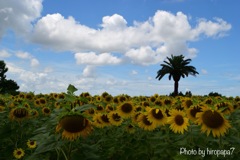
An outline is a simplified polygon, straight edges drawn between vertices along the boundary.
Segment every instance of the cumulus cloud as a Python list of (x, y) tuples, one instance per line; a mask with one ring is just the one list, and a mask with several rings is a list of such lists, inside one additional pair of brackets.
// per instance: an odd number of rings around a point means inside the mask
[(207, 37), (220, 37), (225, 35), (227, 31), (231, 29), (231, 25), (222, 19), (218, 18), (214, 18), (213, 21), (204, 19), (201, 19), (196, 22), (196, 26), (192, 26), (190, 25), (188, 16), (181, 12), (175, 14), (165, 11), (158, 10), (153, 17), (150, 17), (147, 21), (139, 22), (135, 21), (132, 26), (128, 26), (126, 20), (121, 15), (115, 14), (111, 16), (106, 16), (102, 18), (102, 24), (100, 24), (100, 28), (95, 29), (82, 24), (77, 21), (72, 17), (65, 18), (60, 13), (53, 14), (49, 14), (41, 18), (36, 24), (33, 30), (32, 41), (39, 44), (44, 45), (57, 50), (71, 51), (76, 52), (75, 57), (78, 64), (85, 64), (100, 63), (113, 64), (120, 63), (121, 59), (113, 56), (110, 54), (115, 52), (123, 54), (123, 58), (130, 58), (130, 62), (143, 65), (149, 65), (158, 63), (162, 58), (172, 54), (184, 54), (190, 57), (195, 57), (198, 52), (196, 48), (190, 48), (187, 44), (192, 41), (197, 41), (203, 34)]
[(25, 59), (30, 61), (30, 63), (31, 67), (35, 67), (39, 65), (40, 64), (38, 60), (31, 55), (30, 53), (21, 51), (17, 51), (15, 54), (15, 56), (21, 59)]
[(11, 56), (11, 55), (8, 51), (4, 50), (0, 50), (0, 57), (3, 58), (7, 58)]
[(81, 64), (96, 65), (102, 65), (117, 64), (121, 63), (121, 59), (118, 58), (114, 56), (109, 53), (104, 53), (97, 55), (97, 54), (93, 52), (88, 52), (90, 53), (77, 53), (75, 54), (75, 58), (77, 62), (77, 64)]
[(42, 0), (20, 0), (22, 1), (14, 0), (0, 0), (0, 38), (2, 37), (5, 32), (9, 29), (11, 29), (17, 33), (21, 35), (25, 35), (25, 34), (30, 32), (32, 28), (32, 24), (31, 23), (39, 17), (42, 9)]
[(91, 65), (87, 65), (84, 69), (82, 74), (83, 74), (84, 77), (95, 77), (96, 74), (95, 67)]

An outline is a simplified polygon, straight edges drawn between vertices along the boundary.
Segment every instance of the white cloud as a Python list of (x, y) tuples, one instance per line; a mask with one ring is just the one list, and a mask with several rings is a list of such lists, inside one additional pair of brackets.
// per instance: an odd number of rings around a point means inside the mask
[(205, 75), (208, 74), (207, 70), (203, 69), (201, 69), (201, 73)]
[(151, 64), (155, 64), (163, 60), (165, 58), (162, 55), (157, 53), (156, 51), (152, 50), (152, 48), (148, 46), (144, 47), (140, 47), (139, 49), (132, 49), (128, 51), (125, 55), (130, 58), (132, 63), (137, 64), (147, 65)]
[[(205, 35), (208, 37), (215, 37), (224, 36), (227, 31), (231, 29), (231, 25), (225, 21), (219, 18), (215, 18), (214, 21), (200, 19), (195, 27), (191, 26), (189, 22), (188, 16), (181, 12), (177, 12), (176, 15), (169, 12), (160, 10), (156, 12), (154, 16), (143, 22), (136, 22), (136, 20), (132, 26), (127, 26), (127, 21), (121, 15), (115, 14), (111, 16), (106, 16), (102, 18), (102, 24), (99, 25), (103, 28), (95, 29), (82, 24), (81, 24), (72, 17), (65, 18), (60, 13), (53, 14), (49, 14), (39, 20), (36, 24), (33, 31), (32, 40), (33, 42), (41, 44), (57, 50), (71, 51), (76, 52), (75, 57), (78, 64), (83, 63), (89, 64), (98, 63), (103, 64), (102, 57), (104, 55), (111, 59), (111, 64), (119, 63), (120, 59), (116, 57), (115, 58), (109, 53), (121, 53), (131, 59), (131, 62), (138, 64), (145, 65), (155, 64), (160, 61), (161, 57), (165, 57), (171, 54), (184, 54), (189, 57), (195, 57), (197, 53), (197, 48), (189, 48), (187, 44), (192, 41), (195, 41), (201, 37), (201, 35)], [(97, 58), (97, 62), (89, 62), (93, 58)], [(114, 58), (114, 62), (112, 62), (112, 58)], [(108, 60), (106, 64), (110, 64)], [(99, 53), (104, 53), (103, 55)]]
[(38, 60), (31, 55), (30, 53), (21, 51), (18, 51), (15, 53), (16, 57), (17, 57), (21, 59), (25, 59), (30, 61), (30, 65), (31, 67), (35, 67), (39, 65), (40, 64)]
[(0, 57), (3, 58), (7, 58), (11, 56), (11, 54), (5, 50), (0, 50)]
[(123, 17), (117, 14), (115, 14), (111, 16), (106, 16), (102, 18), (102, 20), (103, 24), (101, 25), (104, 29), (109, 30), (114, 30), (114, 31), (118, 30), (122, 30), (126, 28), (127, 22)]
[(197, 37), (200, 33), (204, 34), (209, 37), (221, 37), (225, 35), (226, 34), (225, 32), (231, 29), (231, 25), (227, 23), (227, 22), (220, 18), (215, 18), (213, 19), (217, 22), (209, 21), (205, 20), (207, 19), (200, 19), (197, 26), (195, 30), (192, 31), (195, 32)]
[(133, 75), (137, 75), (139, 73), (135, 70), (132, 70), (131, 74)]
[(32, 58), (31, 61), (31, 66), (34, 67), (35, 67), (39, 65), (39, 61), (35, 58)]
[(95, 67), (91, 65), (87, 65), (84, 69), (82, 74), (83, 74), (84, 77), (95, 77), (96, 71), (95, 72)]
[(109, 53), (102, 53), (98, 55), (97, 54), (93, 52), (88, 52), (90, 53), (77, 53), (76, 52), (75, 57), (77, 64), (81, 64), (96, 65), (102, 65), (117, 64), (121, 63), (121, 59), (117, 58), (118, 57), (113, 56)]
[(15, 52), (17, 53), (15, 54), (18, 58), (25, 59), (31, 59), (32, 56), (30, 56), (32, 55), (27, 52), (17, 51), (19, 52)]
[(17, 34), (23, 35), (30, 32), (32, 28), (32, 24), (31, 24), (35, 19), (39, 17), (42, 9), (42, 0), (20, 0), (22, 1), (14, 0), (1, 0), (0, 3), (0, 40), (6, 30), (10, 29), (14, 30)]

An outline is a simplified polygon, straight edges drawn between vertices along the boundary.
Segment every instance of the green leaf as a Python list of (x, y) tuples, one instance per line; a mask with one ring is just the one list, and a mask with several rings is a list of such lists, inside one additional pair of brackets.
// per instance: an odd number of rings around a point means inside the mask
[(75, 107), (74, 110), (75, 111), (79, 111), (80, 112), (90, 109), (96, 109), (97, 107), (95, 105), (91, 104), (86, 104), (84, 105)]
[(79, 89), (76, 88), (76, 87), (70, 84), (69, 85), (67, 89), (67, 93), (72, 94)]

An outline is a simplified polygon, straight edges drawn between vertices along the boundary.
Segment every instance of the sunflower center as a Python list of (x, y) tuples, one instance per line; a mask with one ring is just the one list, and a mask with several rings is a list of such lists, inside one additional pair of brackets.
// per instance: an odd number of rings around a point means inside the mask
[(17, 151), (17, 155), (21, 155), (23, 153), (21, 151)]
[(181, 115), (177, 115), (176, 117), (175, 115), (175, 123), (180, 126), (184, 123), (184, 120), (182, 116)]
[(109, 123), (109, 117), (108, 119), (107, 115), (102, 115), (101, 118), (102, 121), (106, 123)]
[(191, 100), (187, 100), (185, 103), (188, 109), (193, 103)]
[(121, 119), (121, 117), (116, 113), (115, 112), (112, 116), (115, 121), (120, 121)]
[(79, 132), (83, 130), (87, 127), (88, 123), (89, 123), (88, 120), (81, 116), (66, 116), (68, 117), (64, 117), (60, 122), (64, 130), (68, 131), (69, 132), (74, 133)]
[(212, 128), (217, 128), (221, 126), (222, 126), (222, 125), (224, 122), (224, 118), (216, 111), (213, 112), (210, 110), (206, 111), (205, 111), (202, 116), (203, 123), (209, 127)]
[(143, 123), (148, 126), (152, 125), (152, 123), (146, 118), (148, 117), (144, 115), (143, 118)]
[(104, 110), (103, 109), (103, 107), (99, 105), (98, 107), (97, 105), (97, 110), (100, 111)]
[(17, 108), (19, 109), (15, 109), (13, 113), (15, 117), (19, 118), (23, 118), (27, 116), (28, 115), (28, 111), (24, 108)]
[(158, 113), (156, 109), (152, 109), (152, 111), (151, 112), (153, 117), (157, 119), (162, 119), (164, 117), (161, 110), (158, 111)]
[(197, 107), (193, 107), (190, 111), (191, 116), (196, 117), (196, 114), (199, 112), (201, 112), (201, 107), (200, 109), (197, 105)]
[(129, 103), (125, 103), (121, 106), (121, 110), (125, 113), (130, 113), (133, 109), (132, 105)]
[(31, 140), (30, 145), (34, 145), (35, 144), (33, 140), (32, 142)]
[(44, 108), (43, 112), (44, 110), (44, 113), (48, 113), (46, 114), (50, 113), (50, 109), (48, 108)]

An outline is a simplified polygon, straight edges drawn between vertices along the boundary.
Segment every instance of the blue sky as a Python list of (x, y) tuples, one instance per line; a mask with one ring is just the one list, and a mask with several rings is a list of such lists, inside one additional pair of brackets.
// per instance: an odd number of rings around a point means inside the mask
[(107, 92), (113, 95), (123, 94), (136, 95), (152, 95), (156, 93), (166, 95), (173, 91), (173, 81), (169, 81), (167, 76), (160, 81), (154, 78), (166, 56), (183, 54), (187, 58), (192, 58), (191, 65), (195, 66), (200, 74), (196, 77), (191, 76), (180, 80), (179, 91), (185, 92), (189, 90), (196, 95), (204, 95), (210, 92), (218, 92), (227, 96), (239, 96), (240, 84), (240, 74), (239, 70), (240, 48), (238, 44), (240, 37), (239, 5), (239, 1), (217, 0), (111, 0), (73, 0), (69, 1), (65, 0), (58, 1), (46, 0), (0, 0), (0, 58), (6, 62), (8, 69), (7, 78), (15, 80), (20, 87), (21, 91), (38, 93), (65, 92), (68, 84), (73, 84), (79, 89), (78, 93), (87, 92), (93, 95)]

